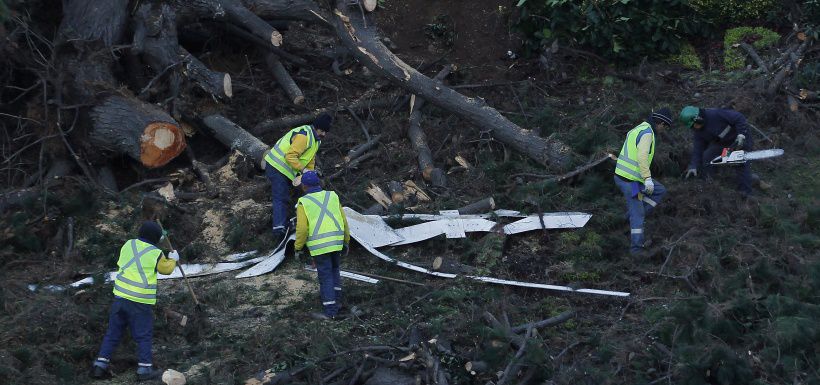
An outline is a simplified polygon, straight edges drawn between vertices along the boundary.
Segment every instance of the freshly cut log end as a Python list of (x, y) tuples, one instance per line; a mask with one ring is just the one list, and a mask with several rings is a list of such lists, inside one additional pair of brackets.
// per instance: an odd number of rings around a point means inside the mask
[(271, 35), (270, 40), (272, 44), (272, 45), (277, 47), (281, 46), (283, 41), (283, 37), (281, 33), (275, 30), (271, 33)]
[(143, 165), (150, 168), (160, 167), (168, 163), (178, 155), (185, 149), (186, 145), (184, 132), (178, 125), (165, 122), (153, 122), (146, 126), (143, 134), (140, 139), (140, 160)]
[(233, 97), (232, 85), (232, 81), (230, 75), (226, 73), (223, 79), (223, 86), (224, 94), (229, 98)]
[(296, 105), (300, 105), (304, 103), (305, 99), (306, 98), (302, 95), (299, 95), (293, 98), (293, 103)]
[(481, 214), (489, 212), (495, 209), (496, 205), (493, 197), (489, 197), (484, 199), (474, 202), (466, 206), (459, 208), (458, 209), (459, 214), (463, 215), (476, 214)]
[(434, 271), (446, 273), (457, 274), (473, 274), (477, 270), (475, 267), (462, 264), (457, 261), (453, 260), (446, 259), (440, 256), (435, 258), (432, 263), (432, 268)]
[(486, 362), (482, 361), (470, 361), (465, 364), (465, 369), (472, 375), (476, 375), (477, 373), (481, 373), (487, 370), (488, 369), (488, 365)]
[(151, 168), (163, 166), (180, 154), (186, 148), (184, 132), (175, 120), (164, 111), (151, 104), (146, 103), (130, 96), (114, 95), (106, 98), (92, 109), (89, 115), (92, 121), (92, 128), (89, 134), (90, 141), (100, 149), (126, 155), (141, 162), (145, 167)]

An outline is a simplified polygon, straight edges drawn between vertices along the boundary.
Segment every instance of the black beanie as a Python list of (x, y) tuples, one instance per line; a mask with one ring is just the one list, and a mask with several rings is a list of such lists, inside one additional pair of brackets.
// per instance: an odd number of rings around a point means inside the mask
[(161, 238), (162, 234), (162, 230), (160, 226), (155, 222), (151, 221), (144, 221), (141, 226), (139, 230), (139, 238), (145, 240), (154, 245), (158, 244)]
[(314, 120), (313, 124), (312, 124), (315, 129), (320, 129), (324, 131), (329, 131), (331, 125), (333, 121), (333, 119), (330, 115), (326, 114), (322, 114)]
[(659, 110), (651, 114), (651, 117), (657, 121), (663, 122), (670, 126), (672, 126), (671, 110), (667, 107), (664, 107)]

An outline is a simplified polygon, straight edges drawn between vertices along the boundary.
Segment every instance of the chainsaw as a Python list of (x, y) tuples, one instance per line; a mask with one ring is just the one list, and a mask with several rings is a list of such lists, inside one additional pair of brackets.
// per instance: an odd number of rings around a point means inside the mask
[(749, 161), (754, 160), (765, 159), (780, 156), (784, 154), (784, 149), (772, 149), (753, 151), (747, 152), (743, 150), (733, 150), (730, 148), (724, 148), (720, 156), (713, 159), (710, 163), (712, 165), (730, 165), (743, 164)]

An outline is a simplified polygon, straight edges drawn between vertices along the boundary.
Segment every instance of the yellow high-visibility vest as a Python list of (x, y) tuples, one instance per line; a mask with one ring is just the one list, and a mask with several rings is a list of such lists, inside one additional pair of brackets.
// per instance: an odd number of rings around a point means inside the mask
[(308, 141), (308, 145), (306, 149), (299, 157), (299, 162), (303, 168), (313, 159), (318, 151), (320, 142), (316, 140), (311, 125), (304, 125), (291, 130), (278, 140), (276, 144), (266, 153), (264, 160), (273, 167), (287, 177), (291, 181), (296, 177), (296, 173), (301, 170), (293, 169), (290, 164), (286, 161), (285, 154), (290, 150), (292, 137), (298, 133), (303, 132), (307, 135)]
[(627, 137), (620, 153), (616, 164), (615, 173), (620, 176), (629, 180), (641, 182), (645, 180), (641, 177), (639, 165), (637, 161), (637, 151), (638, 153), (637, 143), (639, 136), (644, 133), (648, 133), (652, 135), (652, 141), (648, 159), (650, 165), (654, 157), (655, 141), (655, 136), (650, 124), (645, 121), (628, 132)]
[(152, 305), (156, 303), (157, 291), (157, 274), (156, 267), (159, 258), (162, 254), (161, 250), (150, 244), (137, 239), (131, 239), (122, 246), (117, 264), (118, 264), (119, 270), (114, 282), (113, 292), (116, 296), (140, 303)]
[(312, 257), (328, 253), (342, 250), (344, 243), (344, 224), (338, 195), (332, 191), (319, 191), (305, 195), (298, 200), (298, 204), (303, 206), (308, 222), (308, 236), (306, 245)]

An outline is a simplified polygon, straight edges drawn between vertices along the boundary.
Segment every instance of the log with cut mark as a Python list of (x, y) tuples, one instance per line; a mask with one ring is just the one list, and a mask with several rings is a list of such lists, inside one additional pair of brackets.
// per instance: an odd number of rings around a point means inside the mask
[(462, 264), (460, 262), (442, 257), (435, 257), (432, 263), (432, 270), (445, 273), (460, 274), (474, 274), (477, 268), (470, 266)]
[(148, 168), (153, 168), (163, 166), (182, 152), (186, 145), (184, 133), (177, 123), (165, 112), (150, 104), (145, 103), (131, 97), (119, 96), (110, 96), (91, 110), (92, 130), (89, 135), (90, 140), (96, 145), (113, 152), (125, 154), (138, 161)]
[(394, 181), (390, 181), (387, 185), (388, 189), (390, 193), (390, 197), (393, 204), (399, 204), (403, 203), (405, 199), (404, 190), (404, 186), (400, 182)]
[(263, 168), (264, 156), (270, 147), (235, 123), (221, 115), (215, 114), (206, 117), (202, 119), (202, 123), (207, 127), (214, 137), (226, 146), (233, 150), (237, 150), (253, 159), (256, 164)]
[[(414, 95), (411, 99), (411, 111), (409, 121), (408, 136), (414, 148), (418, 154), (418, 165), (424, 179), (431, 182), (434, 186), (441, 187), (446, 187), (446, 175), (444, 171), (434, 165), (432, 157), (432, 153), (427, 143), (427, 139), (425, 134), (421, 127), (422, 113), (422, 109), (425, 104), (425, 100)], [(452, 66), (447, 64), (434, 78), (434, 80), (440, 82), (451, 72)]]
[(482, 99), (467, 97), (424, 76), (397, 57), (381, 42), (375, 28), (365, 28), (361, 14), (345, 6), (345, 0), (337, 0), (332, 21), (341, 41), (361, 63), (376, 73), (387, 78), (428, 101), (469, 121), (478, 127), (490, 132), (494, 138), (527, 155), (539, 163), (563, 168), (570, 162), (572, 153), (569, 147), (554, 138), (541, 138), (530, 130), (524, 129), (508, 120), (496, 110), (488, 106)]
[(479, 214), (483, 214), (491, 211), (495, 209), (496, 205), (493, 197), (489, 197), (484, 199), (477, 201), (465, 206), (457, 209), (460, 215)]
[(304, 102), (305, 98), (302, 91), (294, 81), (277, 56), (273, 54), (268, 54), (266, 57), (266, 62), (271, 72), (279, 85), (288, 96), (293, 104), (300, 105)]
[(490, 367), (487, 363), (483, 361), (470, 361), (465, 364), (465, 369), (472, 375), (476, 375), (476, 374), (485, 372)]

